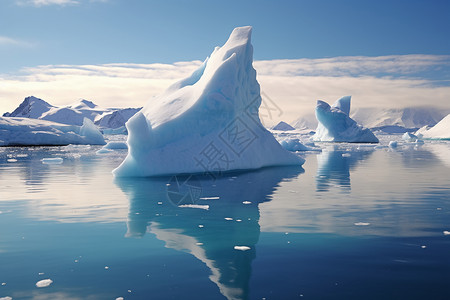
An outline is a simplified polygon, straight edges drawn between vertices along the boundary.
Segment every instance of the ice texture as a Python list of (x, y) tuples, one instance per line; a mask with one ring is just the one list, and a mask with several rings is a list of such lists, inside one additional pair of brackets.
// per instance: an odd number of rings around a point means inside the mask
[(308, 151), (312, 149), (302, 144), (299, 139), (295, 138), (284, 138), (280, 143), (283, 148), (289, 151)]
[(357, 124), (354, 120), (350, 118), (348, 114), (350, 110), (350, 96), (346, 96), (336, 101), (332, 106), (323, 101), (318, 100), (315, 112), (316, 112), (316, 117), (319, 123), (314, 136), (312, 137), (314, 141), (331, 142), (341, 142), (364, 143), (378, 143), (379, 141), (377, 137), (367, 128), (365, 128)]
[(425, 127), (424, 127), (420, 129), (416, 132), (416, 135), (424, 139), (435, 139), (450, 140), (450, 114), (449, 114), (440, 121), (434, 126), (429, 129)]
[(215, 48), (210, 57), (190, 76), (172, 85), (162, 94), (150, 100), (144, 108), (133, 116), (126, 124), (129, 133), (127, 142), (129, 150), (128, 155), (119, 167), (112, 172), (118, 177), (139, 176), (152, 176), (182, 173), (198, 173), (221, 172), (233, 170), (255, 169), (268, 166), (299, 165), (304, 164), (304, 159), (283, 149), (270, 132), (264, 128), (257, 114), (261, 103), (260, 87), (256, 79), (256, 72), (252, 65), (253, 57), (253, 48), (250, 42), (252, 27), (241, 27), (234, 29), (224, 46)]
[(69, 125), (42, 120), (25, 118), (7, 117), (0, 117), (0, 146), (31, 145), (57, 145), (80, 144), (93, 144), (104, 145), (105, 143), (103, 136), (94, 124), (89, 119), (85, 119), (83, 126)]

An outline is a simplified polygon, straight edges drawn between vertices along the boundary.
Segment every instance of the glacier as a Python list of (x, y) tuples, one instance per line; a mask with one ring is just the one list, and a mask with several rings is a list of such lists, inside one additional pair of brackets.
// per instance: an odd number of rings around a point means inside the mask
[(336, 101), (332, 106), (325, 102), (318, 99), (315, 112), (318, 123), (319, 121), (316, 132), (312, 138), (313, 141), (332, 142), (368, 143), (379, 143), (378, 139), (369, 129), (357, 124), (354, 120), (349, 117), (351, 98), (351, 96), (345, 96)]
[(424, 139), (433, 139), (450, 140), (450, 114), (449, 114), (441, 120), (435, 125), (433, 127), (429, 128), (425, 126), (419, 129), (416, 133), (417, 136)]
[(82, 126), (70, 125), (43, 120), (13, 117), (0, 117), (0, 146), (54, 145), (85, 144), (102, 145), (106, 144), (103, 136), (91, 120), (85, 118)]
[(253, 66), (253, 48), (251, 44), (251, 26), (234, 28), (226, 44), (221, 47), (217, 47), (201, 66), (188, 77), (179, 81), (168, 88), (164, 93), (151, 99), (140, 112), (136, 113), (126, 124), (129, 134), (127, 140), (129, 151), (127, 156), (120, 166), (112, 172), (117, 177), (144, 176), (153, 176), (184, 173), (217, 173), (235, 170), (255, 169), (270, 166), (293, 165), (303, 165), (304, 159), (282, 148), (273, 136), (261, 123), (258, 113), (261, 102), (260, 87), (256, 79), (256, 72)]

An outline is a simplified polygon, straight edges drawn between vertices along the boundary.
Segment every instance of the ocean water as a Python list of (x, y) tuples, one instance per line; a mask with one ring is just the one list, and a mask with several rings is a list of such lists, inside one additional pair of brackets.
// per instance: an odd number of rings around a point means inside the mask
[(0, 298), (13, 299), (161, 299), (450, 299), (450, 142), (427, 142), (423, 145), (402, 144), (396, 149), (363, 145), (322, 145), (323, 150), (301, 153), (306, 160), (303, 167), (280, 167), (242, 173), (192, 175), (155, 178), (114, 179), (110, 172), (125, 158), (126, 150), (97, 155), (98, 147), (84, 146), (13, 148), (0, 148)]

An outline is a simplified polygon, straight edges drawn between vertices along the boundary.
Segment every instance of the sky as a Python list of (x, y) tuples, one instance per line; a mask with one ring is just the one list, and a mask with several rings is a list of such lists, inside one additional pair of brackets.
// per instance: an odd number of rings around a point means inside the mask
[(414, 0), (380, 1), (358, 0), (272, 1), (140, 0), (1, 0), (0, 8), (0, 113), (14, 110), (26, 96), (33, 95), (59, 106), (69, 105), (83, 97), (105, 107), (141, 107), (152, 97), (162, 92), (172, 83), (188, 75), (211, 53), (215, 46), (223, 45), (234, 27), (249, 25), (253, 26), (254, 65), (264, 95), (280, 108), (279, 118), (289, 122), (304, 114), (312, 113), (317, 99), (333, 102), (344, 95), (352, 95), (352, 108), (380, 106), (398, 107), (415, 106), (423, 104), (450, 108), (450, 0), (418, 1)]

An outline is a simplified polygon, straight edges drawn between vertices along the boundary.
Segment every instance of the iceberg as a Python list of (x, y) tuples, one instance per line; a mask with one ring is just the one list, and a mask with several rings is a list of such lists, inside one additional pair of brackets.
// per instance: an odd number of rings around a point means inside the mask
[(215, 48), (210, 57), (206, 59), (202, 65), (188, 77), (172, 85), (162, 94), (152, 99), (126, 123), (128, 134), (128, 154), (122, 164), (112, 172), (116, 177), (143, 176), (153, 176), (184, 173), (214, 173), (235, 170), (256, 169), (268, 166), (295, 165), (303, 165), (304, 159), (283, 149), (273, 136), (261, 123), (257, 112), (261, 103), (260, 86), (256, 79), (256, 72), (252, 65), (253, 59), (253, 48), (250, 41), (252, 28), (248, 26), (234, 29), (224, 46)]
[(427, 126), (425, 126), (418, 130), (416, 133), (417, 136), (424, 139), (433, 139), (450, 140), (450, 114), (449, 114), (434, 126), (428, 129)]
[(311, 138), (315, 141), (330, 142), (370, 143), (379, 143), (378, 139), (369, 129), (357, 124), (354, 120), (349, 117), (351, 96), (346, 96), (336, 101), (332, 107), (324, 101), (318, 100), (315, 112), (316, 113), (316, 117), (319, 123), (315, 135)]
[(85, 118), (82, 126), (70, 125), (62, 124), (49, 121), (25, 118), (7, 117), (0, 117), (0, 146), (55, 145), (84, 144), (105, 145), (104, 137), (90, 119)]

